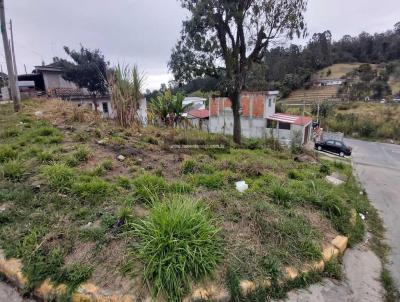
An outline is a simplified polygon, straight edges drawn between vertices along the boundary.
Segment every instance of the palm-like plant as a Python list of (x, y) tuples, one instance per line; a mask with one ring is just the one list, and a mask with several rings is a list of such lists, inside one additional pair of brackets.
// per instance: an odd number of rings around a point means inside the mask
[(183, 105), (184, 95), (180, 93), (173, 95), (171, 91), (167, 90), (164, 94), (159, 96), (151, 101), (150, 107), (156, 117), (164, 124), (168, 126), (176, 126), (180, 124), (184, 119), (183, 115), (191, 106), (191, 104)]
[(145, 78), (143, 74), (139, 72), (138, 68), (136, 65), (131, 69), (127, 66), (121, 66), (119, 64), (109, 78), (109, 82), (112, 94), (112, 103), (116, 116), (117, 122), (123, 127), (130, 127), (134, 122), (141, 123), (140, 119), (138, 115), (138, 110), (140, 105), (140, 101), (143, 97), (141, 92), (143, 87)]

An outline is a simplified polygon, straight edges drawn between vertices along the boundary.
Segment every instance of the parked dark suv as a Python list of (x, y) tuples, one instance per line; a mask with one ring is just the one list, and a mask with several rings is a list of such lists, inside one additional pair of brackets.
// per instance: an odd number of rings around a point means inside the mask
[(335, 153), (342, 157), (346, 156), (350, 156), (352, 152), (352, 148), (347, 146), (342, 142), (337, 140), (325, 140), (327, 141), (319, 142), (315, 143), (315, 149), (316, 149), (320, 151), (326, 151), (330, 152)]

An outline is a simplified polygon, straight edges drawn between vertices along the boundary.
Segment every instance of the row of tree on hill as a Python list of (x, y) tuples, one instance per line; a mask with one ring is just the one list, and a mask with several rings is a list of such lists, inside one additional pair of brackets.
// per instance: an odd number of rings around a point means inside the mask
[[(312, 75), (317, 71), (336, 63), (347, 63), (356, 62), (376, 64), (400, 60), (400, 21), (390, 30), (372, 35), (364, 32), (354, 37), (346, 35), (338, 41), (332, 41), (332, 33), (328, 30), (321, 33), (315, 33), (305, 47), (293, 44), (287, 47), (274, 47), (266, 50), (261, 60), (252, 66), (247, 75), (245, 85), (248, 90), (280, 90), (282, 97), (287, 96), (291, 91), (301, 88), (309, 88), (312, 84)], [(198, 77), (180, 84), (181, 76), (174, 66), (178, 63), (173, 54), (170, 62), (171, 70), (175, 73), (178, 83), (172, 83), (173, 87), (178, 88), (189, 94), (199, 90), (206, 91), (218, 91), (220, 84), (216, 77)]]

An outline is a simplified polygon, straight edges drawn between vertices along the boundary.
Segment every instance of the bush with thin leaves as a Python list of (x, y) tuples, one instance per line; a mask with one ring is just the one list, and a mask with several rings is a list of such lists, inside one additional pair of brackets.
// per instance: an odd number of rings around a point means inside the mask
[(23, 178), (24, 174), (24, 164), (20, 161), (16, 160), (12, 160), (5, 163), (0, 167), (0, 175), (6, 179), (10, 181), (14, 181), (15, 182), (19, 181)]
[(46, 178), (51, 188), (63, 192), (69, 191), (76, 177), (75, 171), (71, 168), (70, 168), (63, 164), (55, 164), (44, 167), (42, 172), (44, 177)]
[(220, 245), (219, 229), (213, 225), (213, 221), (209, 215), (208, 210), (196, 202), (176, 196), (162, 203), (156, 202), (148, 217), (141, 222), (132, 224), (133, 230), (139, 241), (136, 252), (145, 265), (144, 272), (144, 278), (153, 284), (154, 295), (165, 294), (168, 301), (180, 301), (189, 288), (190, 281), (196, 281), (211, 274), (216, 267), (222, 253)]

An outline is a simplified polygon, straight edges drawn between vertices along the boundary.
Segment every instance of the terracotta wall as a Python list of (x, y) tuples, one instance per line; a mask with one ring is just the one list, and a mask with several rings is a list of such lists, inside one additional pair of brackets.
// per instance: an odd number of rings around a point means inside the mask
[[(266, 95), (263, 93), (242, 93), (241, 98), (241, 105), (243, 112), (242, 117), (264, 118), (264, 110)], [(209, 103), (210, 111), (210, 116), (218, 116), (222, 113), (223, 105), (225, 109), (231, 109), (231, 101), (228, 99), (230, 98), (222, 97), (219, 98), (214, 98), (210, 99)]]

